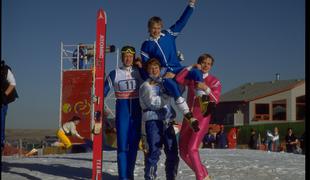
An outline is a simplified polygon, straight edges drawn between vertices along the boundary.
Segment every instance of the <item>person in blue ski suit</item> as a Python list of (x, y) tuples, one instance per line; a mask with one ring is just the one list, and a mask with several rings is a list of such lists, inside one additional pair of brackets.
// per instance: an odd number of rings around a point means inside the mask
[(166, 157), (165, 165), (166, 177), (167, 180), (174, 180), (176, 179), (179, 161), (178, 152), (178, 148), (176, 136), (173, 125), (176, 114), (174, 110), (171, 106), (169, 102), (170, 100), (170, 96), (163, 94), (162, 87), (160, 75), (160, 64), (158, 60), (154, 58), (149, 61), (146, 65), (147, 72), (149, 73), (149, 78), (142, 84), (139, 90), (140, 98), (140, 104), (143, 112), (142, 115), (142, 119), (145, 123), (145, 128), (146, 136), (148, 147), (148, 152), (145, 158), (145, 174), (144, 176), (145, 180), (151, 180), (156, 179), (157, 164), (160, 158), (161, 149), (164, 144), (164, 150)]
[(141, 77), (137, 68), (133, 67), (133, 61), (135, 57), (135, 48), (130, 46), (124, 46), (121, 50), (123, 66), (114, 70), (110, 72), (105, 81), (104, 95), (107, 96), (110, 89), (114, 87), (114, 91), (116, 99), (116, 120), (117, 142), (117, 158), (119, 179), (123, 180), (128, 179), (134, 179), (134, 170), (138, 148), (138, 146), (141, 134), (141, 110), (139, 100), (139, 88), (141, 83), (143, 82)]
[[(199, 131), (199, 126), (198, 121), (194, 118), (185, 100), (182, 96), (181, 91), (177, 83), (173, 77), (186, 67), (181, 65), (180, 60), (176, 47), (176, 38), (177, 36), (185, 26), (194, 10), (194, 7), (196, 0), (189, 0), (189, 5), (188, 5), (178, 21), (167, 30), (162, 30), (163, 25), (162, 18), (155, 16), (150, 18), (148, 22), (148, 28), (150, 37), (145, 41), (143, 43), (141, 47), (141, 54), (142, 62), (145, 63), (152, 58), (155, 58), (159, 60), (162, 67), (163, 80), (162, 82), (167, 92), (170, 96), (174, 97), (177, 108), (184, 114), (185, 118), (189, 120), (194, 131)], [(198, 83), (203, 81), (202, 73), (197, 65), (197, 67), (191, 68), (188, 77), (188, 79), (194, 80)], [(207, 109), (203, 107), (203, 106), (207, 100), (206, 92), (197, 88), (196, 95), (201, 98), (201, 109)]]

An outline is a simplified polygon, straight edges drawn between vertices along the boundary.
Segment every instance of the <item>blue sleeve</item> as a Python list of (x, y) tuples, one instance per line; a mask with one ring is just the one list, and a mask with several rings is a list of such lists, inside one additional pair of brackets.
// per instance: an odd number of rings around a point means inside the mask
[(150, 58), (149, 53), (149, 49), (148, 51), (149, 47), (148, 49), (149, 45), (149, 42), (148, 44), (146, 40), (142, 45), (141, 48), (141, 53), (140, 51), (141, 55), (141, 58), (143, 63), (147, 62)]
[(188, 5), (181, 16), (174, 25), (171, 26), (170, 29), (173, 33), (176, 33), (181, 32), (181, 31), (185, 26), (188, 21), (194, 10), (194, 8)]
[(143, 69), (145, 68), (138, 68), (140, 75), (143, 81), (144, 81), (149, 78), (149, 77), (148, 73)]
[(77, 49), (75, 49), (72, 55), (72, 59), (76, 61), (77, 57)]
[(105, 81), (104, 86), (104, 96), (105, 98), (108, 94), (111, 88), (113, 88), (113, 83), (115, 79), (115, 74), (116, 74), (115, 70), (113, 71), (111, 71)]

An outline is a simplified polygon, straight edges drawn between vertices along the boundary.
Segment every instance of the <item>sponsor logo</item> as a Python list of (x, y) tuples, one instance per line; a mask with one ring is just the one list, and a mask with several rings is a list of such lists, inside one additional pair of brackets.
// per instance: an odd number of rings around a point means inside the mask
[(102, 173), (101, 162), (101, 160), (96, 160), (96, 173), (98, 174)]
[(105, 39), (104, 35), (100, 35), (99, 44), (100, 42), (99, 47), (99, 58), (104, 58), (104, 51)]

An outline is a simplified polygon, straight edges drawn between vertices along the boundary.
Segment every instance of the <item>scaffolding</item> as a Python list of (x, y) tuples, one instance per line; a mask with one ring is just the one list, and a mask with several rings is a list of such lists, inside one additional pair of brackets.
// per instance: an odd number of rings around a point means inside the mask
[[(92, 44), (87, 44), (83, 43), (70, 45), (61, 42), (61, 54), (60, 59), (61, 63), (60, 70), (60, 88), (59, 111), (59, 129), (62, 125), (62, 124), (70, 118), (73, 114), (81, 116), (88, 121), (87, 123), (83, 122), (83, 127), (84, 128), (80, 127), (91, 140), (93, 137), (91, 131), (94, 121), (94, 102), (93, 104), (95, 88), (94, 85), (94, 81), (95, 77), (93, 72), (95, 67), (95, 42)], [(109, 124), (107, 126), (114, 126), (114, 123), (111, 125), (110, 120), (115, 118), (115, 110), (113, 110), (106, 104), (113, 104), (113, 101), (115, 101), (115, 97), (110, 93), (105, 99), (104, 107), (107, 114), (109, 114), (108, 121), (104, 122)], [(110, 53), (115, 51), (115, 46), (111, 45), (112, 46), (107, 46), (105, 52)], [(72, 143), (81, 141), (73, 138)], [(72, 96), (69, 99), (68, 96)]]

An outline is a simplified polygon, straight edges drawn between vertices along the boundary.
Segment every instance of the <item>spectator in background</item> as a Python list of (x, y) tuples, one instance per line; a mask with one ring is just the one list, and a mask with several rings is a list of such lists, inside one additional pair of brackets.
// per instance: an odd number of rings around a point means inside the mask
[(87, 51), (85, 45), (82, 43), (81, 42), (78, 46), (78, 48), (74, 50), (73, 55), (72, 61), (74, 68), (79, 69), (84, 69), (84, 59), (88, 60), (86, 55)]
[(231, 128), (227, 136), (228, 142), (228, 148), (231, 149), (235, 149), (237, 146), (237, 136), (239, 129), (235, 127), (234, 127), (232, 128)]
[(280, 148), (280, 142), (279, 135), (279, 131), (278, 127), (274, 127), (274, 132), (272, 140), (273, 142), (273, 151), (275, 152), (279, 152)]
[(208, 133), (204, 136), (203, 143), (203, 148), (214, 148), (215, 146), (216, 141), (216, 137), (213, 132), (213, 128), (211, 126), (208, 130)]
[(273, 135), (271, 131), (269, 130), (267, 130), (266, 133), (266, 140), (265, 141), (266, 149), (268, 152), (272, 151), (272, 142), (273, 144), (272, 138), (273, 140)]
[(304, 132), (299, 139), (300, 145), (301, 150), (302, 148), (302, 154), (305, 154), (305, 141), (304, 143), (305, 137), (305, 132)]
[(224, 130), (224, 125), (220, 125), (220, 130), (216, 135), (216, 147), (222, 149), (229, 147), (228, 146), (227, 141), (227, 135)]
[(300, 146), (300, 141), (297, 139), (296, 149), (294, 151), (295, 154), (302, 154), (302, 150)]
[(84, 140), (84, 137), (80, 136), (76, 128), (76, 127), (79, 123), (81, 120), (81, 118), (77, 116), (73, 116), (69, 121), (63, 124), (57, 132), (57, 136), (60, 140), (61, 142), (61, 146), (62, 146), (67, 149), (70, 149), (72, 146), (72, 144), (69, 138), (67, 137), (71, 136), (75, 136), (82, 140)]
[(286, 144), (286, 152), (289, 153), (293, 153), (295, 152), (298, 141), (294, 134), (293, 133), (292, 128), (288, 128), (287, 130), (287, 134), (285, 138)]
[(8, 104), (14, 101), (18, 96), (16, 89), (16, 83), (15, 78), (10, 67), (7, 65), (6, 65), (4, 60), (1, 60), (1, 149), (2, 151), (4, 147), (5, 135), (5, 120), (8, 108)]
[(250, 139), (248, 145), (250, 150), (251, 149), (258, 149), (258, 135), (257, 137), (256, 131), (253, 127), (251, 130), (251, 132)]
[(267, 130), (266, 137), (266, 142), (265, 142), (267, 149), (267, 151), (270, 151), (279, 152), (280, 148), (279, 149), (280, 144), (279, 137), (279, 131), (278, 127), (274, 127), (274, 133), (272, 134), (273, 133), (269, 130)]

